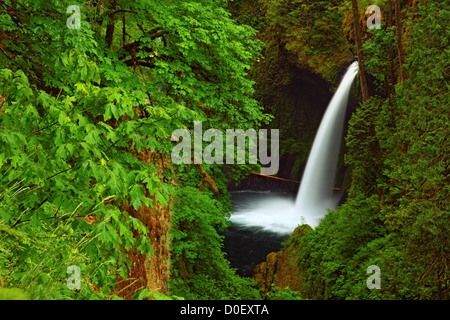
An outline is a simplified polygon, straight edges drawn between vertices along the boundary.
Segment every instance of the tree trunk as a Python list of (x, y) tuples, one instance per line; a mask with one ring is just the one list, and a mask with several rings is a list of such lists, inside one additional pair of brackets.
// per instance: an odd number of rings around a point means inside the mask
[(108, 15), (107, 20), (107, 26), (105, 38), (106, 43), (109, 49), (111, 47), (113, 40), (114, 35), (115, 25), (116, 16), (115, 11), (117, 4), (115, 0), (112, 0), (109, 8), (113, 11)]
[[(387, 87), (387, 94), (390, 100), (392, 94), (394, 90), (393, 89), (396, 83), (395, 76), (395, 65), (394, 61), (395, 55), (394, 48), (393, 46), (389, 48), (389, 57), (390, 61), (389, 70), (389, 79), (390, 80), (386, 81)], [(388, 21), (388, 28), (392, 27), (393, 23), (393, 15), (392, 0), (389, 0), (388, 5), (389, 14)]]
[(400, 3), (399, 0), (394, 0), (395, 9), (396, 29), (396, 33), (397, 45), (399, 61), (400, 79), (401, 83), (405, 78), (405, 75), (403, 69), (403, 65), (405, 60), (403, 47), (402, 40), (402, 23)]
[(369, 97), (368, 89), (365, 72), (364, 61), (362, 50), (362, 46), (361, 31), (360, 25), (359, 12), (357, 0), (352, 0), (352, 5), (353, 19), (355, 38), (359, 68), (359, 73), (360, 81), (362, 96), (363, 101), (366, 101)]

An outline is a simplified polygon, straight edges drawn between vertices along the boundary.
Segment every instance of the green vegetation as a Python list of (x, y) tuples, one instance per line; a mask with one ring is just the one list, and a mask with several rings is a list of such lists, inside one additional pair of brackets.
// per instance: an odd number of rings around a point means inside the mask
[(226, 218), (228, 214), (220, 202), (200, 193), (197, 188), (187, 187), (177, 191), (175, 203), (172, 213), (172, 229), (171, 233), (172, 245), (172, 266), (174, 270), (171, 280), (171, 292), (176, 295), (185, 297), (187, 299), (255, 299), (259, 298), (257, 290), (251, 287), (251, 279), (242, 278), (236, 275), (234, 270), (229, 267), (229, 262), (221, 249), (222, 245), (222, 237), (216, 231), (224, 229), (228, 223)]
[[(138, 1), (104, 1), (81, 3), (70, 1), (7, 1), (0, 1), (1, 39), (0, 66), (0, 227), (0, 283), (2, 287), (18, 287), (24, 289), (31, 299), (65, 298), (69, 299), (114, 298), (121, 295), (116, 286), (126, 279), (132, 266), (128, 253), (151, 257), (154, 250), (148, 227), (135, 213), (141, 209), (168, 206), (177, 180), (169, 160), (171, 148), (170, 135), (176, 128), (191, 128), (194, 120), (204, 121), (204, 126), (219, 128), (254, 128), (268, 119), (252, 96), (252, 82), (245, 77), (261, 43), (253, 39), (254, 32), (250, 27), (237, 25), (226, 11), (224, 1)], [(82, 286), (81, 290), (69, 291), (66, 286), (66, 270), (69, 265), (77, 265), (81, 268)], [(66, 27), (68, 5), (79, 5), (82, 15), (80, 30)], [(147, 151), (159, 155), (153, 162)]]
[[(344, 67), (363, 54), (370, 98), (362, 99), (363, 85), (353, 93), (359, 103), (349, 122), (346, 136), (347, 200), (340, 208), (329, 213), (317, 228), (285, 243), (299, 248), (294, 250), (301, 272), (299, 289), (273, 287), (267, 299), (449, 299), (450, 283), (450, 209), (450, 171), (449, 30), (450, 6), (444, 1), (358, 0), (359, 16), (353, 15), (351, 1), (275, 0), (197, 0), (137, 1), (115, 0), (80, 1), (56, 0), (0, 0), (0, 299), (260, 299), (251, 279), (239, 277), (226, 259), (218, 231), (227, 228), (231, 202), (226, 186), (240, 182), (252, 167), (248, 165), (173, 165), (170, 160), (172, 131), (179, 128), (193, 129), (193, 121), (202, 121), (204, 129), (279, 127), (282, 139), (281, 152), (290, 165), (284, 178), (298, 178), (321, 116), (314, 99), (324, 98), (337, 83)], [(364, 10), (373, 3), (382, 8), (382, 29), (366, 29)], [(368, 290), (366, 283), (368, 266), (379, 265), (382, 273), (381, 289)], [(69, 5), (78, 5), (81, 11), (81, 29), (69, 29), (67, 23)], [(68, 266), (80, 267), (81, 287), (71, 291), (67, 286)], [(362, 29), (362, 38), (355, 37), (354, 20)], [(321, 92), (313, 91), (323, 84), (328, 84)], [(302, 80), (302, 90), (295, 85)]]
[[(450, 282), (448, 265), (450, 254), (450, 193), (449, 121), (450, 105), (448, 97), (450, 53), (448, 49), (449, 29), (444, 27), (450, 11), (448, 4), (438, 1), (417, 1), (414, 6), (398, 1), (378, 1), (384, 16), (381, 29), (365, 30), (362, 47), (366, 70), (372, 82), (372, 96), (358, 107), (352, 116), (346, 136), (347, 150), (345, 159), (352, 176), (348, 199), (338, 210), (329, 213), (318, 227), (298, 239), (301, 287), (297, 288), (302, 297), (312, 299), (449, 299)], [(381, 289), (369, 290), (366, 285), (367, 267), (377, 265), (381, 271)], [(360, 8), (372, 3), (360, 1)], [(398, 37), (399, 28), (403, 28), (402, 37)], [(344, 26), (348, 18), (342, 21)]]

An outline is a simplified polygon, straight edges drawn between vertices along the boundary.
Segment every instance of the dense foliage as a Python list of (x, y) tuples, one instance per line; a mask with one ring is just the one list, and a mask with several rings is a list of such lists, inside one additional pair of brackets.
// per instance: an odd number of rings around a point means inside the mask
[[(177, 128), (192, 128), (194, 120), (204, 121), (204, 126), (219, 128), (254, 128), (267, 119), (252, 97), (252, 83), (245, 76), (261, 45), (251, 37), (255, 34), (251, 27), (237, 25), (226, 11), (224, 1), (93, 1), (89, 2), (65, 1), (0, 1), (0, 142), (0, 286), (5, 287), (13, 286), (23, 288), (30, 298), (96, 298), (102, 294), (121, 295), (115, 290), (117, 282), (126, 280), (132, 265), (126, 252), (136, 251), (151, 257), (153, 250), (147, 226), (129, 212), (145, 207), (167, 206), (175, 187), (174, 169), (168, 160), (172, 146), (169, 136)], [(80, 290), (71, 291), (66, 288), (67, 269), (72, 264), (81, 268), (82, 286)], [(81, 14), (80, 28), (69, 28), (67, 7), (78, 4)], [(157, 161), (149, 161), (146, 151), (159, 155)]]
[[(300, 291), (303, 297), (318, 299), (449, 299), (450, 226), (449, 221), (450, 195), (449, 118), (450, 114), (449, 87), (449, 32), (447, 19), (450, 11), (447, 3), (436, 1), (419, 1), (413, 6), (403, 3), (401, 11), (404, 33), (400, 39), (405, 50), (404, 64), (401, 65), (399, 40), (396, 29), (402, 26), (394, 18), (394, 2), (379, 0), (378, 5), (384, 9), (384, 18), (381, 29), (366, 30), (363, 47), (367, 72), (373, 79), (374, 94), (358, 108), (352, 116), (346, 137), (347, 147), (346, 162), (353, 176), (348, 199), (338, 210), (329, 213), (318, 227), (299, 240), (300, 246), (299, 262), (302, 266), (302, 287)], [(366, 285), (367, 267), (377, 265), (381, 271), (381, 289), (369, 290)]]
[[(203, 129), (254, 128), (268, 126), (273, 114), (277, 115), (271, 126), (282, 130), (281, 152), (289, 156), (287, 177), (297, 178), (305, 161), (322, 112), (315, 103), (337, 85), (342, 69), (362, 53), (370, 88), (370, 98), (360, 102), (347, 127), (345, 161), (349, 183), (347, 202), (326, 216), (318, 227), (286, 243), (297, 246), (296, 256), (300, 269), (301, 286), (295, 290), (274, 287), (268, 299), (449, 299), (450, 291), (450, 174), (449, 27), (450, 9), (447, 2), (434, 0), (325, 1), (295, 0), (197, 0), (137, 1), (115, 0), (76, 1), (62, 0), (0, 0), (0, 298), (42, 299), (117, 299), (138, 281), (130, 276), (136, 267), (132, 257), (141, 256), (144, 265), (163, 243), (170, 248), (170, 267), (169, 291), (156, 293), (145, 286), (134, 288), (126, 298), (259, 299), (252, 281), (236, 275), (222, 250), (222, 237), (217, 232), (227, 227), (231, 208), (227, 185), (231, 177), (239, 182), (251, 167), (216, 165), (173, 165), (170, 160), (172, 131), (181, 127), (192, 131), (194, 121), (203, 121)], [(170, 211), (170, 221), (157, 221), (169, 230), (167, 238), (159, 237), (142, 213), (165, 211)], [(373, 3), (382, 9), (382, 28), (367, 30), (365, 9)], [(366, 287), (367, 268), (373, 264), (381, 269), (381, 288), (370, 290)], [(80, 288), (70, 289), (68, 267), (79, 266)], [(67, 21), (74, 11), (66, 10), (76, 4), (80, 9), (80, 29)], [(354, 21), (364, 30), (360, 40), (354, 35)], [(329, 84), (322, 92), (312, 92), (326, 80)], [(354, 4), (359, 4), (359, 17), (351, 13)], [(298, 80), (307, 78), (301, 91), (296, 86)], [(359, 88), (352, 95), (359, 98)]]
[(229, 223), (226, 217), (230, 214), (219, 201), (200, 193), (197, 189), (186, 187), (178, 191), (173, 209), (171, 238), (172, 242), (172, 265), (174, 272), (171, 279), (172, 293), (190, 299), (255, 299), (259, 298), (257, 290), (251, 287), (251, 280), (238, 277), (234, 270), (229, 268), (229, 263), (222, 249), (222, 237), (217, 232), (223, 230)]

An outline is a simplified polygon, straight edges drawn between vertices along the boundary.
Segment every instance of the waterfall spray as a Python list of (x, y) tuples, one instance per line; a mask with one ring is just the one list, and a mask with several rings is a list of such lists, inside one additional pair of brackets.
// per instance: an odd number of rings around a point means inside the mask
[(231, 217), (232, 222), (245, 226), (256, 227), (279, 233), (290, 233), (300, 224), (307, 224), (315, 228), (327, 213), (327, 209), (336, 210), (339, 198), (333, 190), (338, 162), (347, 103), (352, 84), (358, 72), (358, 63), (354, 62), (350, 65), (339, 86), (328, 106), (316, 135), (301, 181), (300, 188), (294, 204), (290, 199), (282, 198), (269, 198), (253, 203), (244, 205), (241, 209), (236, 211)]

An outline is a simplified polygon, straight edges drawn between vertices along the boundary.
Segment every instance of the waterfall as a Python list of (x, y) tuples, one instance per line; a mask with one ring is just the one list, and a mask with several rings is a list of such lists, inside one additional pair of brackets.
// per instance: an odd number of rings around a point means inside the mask
[(358, 63), (354, 62), (349, 67), (326, 110), (317, 133), (302, 177), (299, 191), (295, 200), (279, 195), (267, 196), (257, 201), (242, 202), (231, 217), (231, 222), (244, 226), (257, 228), (278, 233), (290, 233), (300, 224), (307, 224), (315, 228), (327, 213), (327, 209), (336, 210), (339, 198), (333, 190), (341, 144), (344, 121), (350, 89), (358, 71)]
[(304, 223), (308, 224), (312, 227), (317, 226), (321, 219), (325, 216), (328, 208), (336, 210), (339, 199), (333, 189), (335, 180), (338, 158), (341, 145), (342, 133), (346, 108), (351, 87), (358, 70), (358, 63), (354, 62), (348, 69), (326, 110), (315, 138), (304, 172), (295, 205), (295, 210), (304, 219)]

